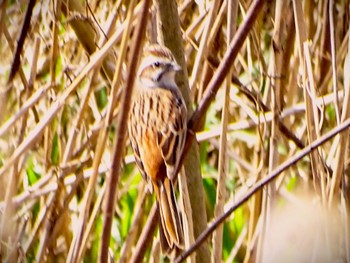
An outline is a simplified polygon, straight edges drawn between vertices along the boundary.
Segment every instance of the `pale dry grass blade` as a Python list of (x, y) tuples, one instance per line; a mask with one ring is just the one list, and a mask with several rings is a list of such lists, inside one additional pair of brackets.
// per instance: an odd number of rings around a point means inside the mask
[(183, 36), (185, 40), (190, 42), (193, 48), (198, 52), (199, 47), (195, 37), (196, 30), (199, 31), (203, 31), (198, 29), (200, 27), (204, 28), (203, 27), (203, 21), (205, 21), (205, 18), (207, 14), (206, 13), (196, 18), (196, 20), (187, 28), (185, 32), (183, 32)]
[(208, 16), (206, 20), (205, 28), (203, 32), (199, 46), (199, 48), (193, 68), (190, 79), (190, 85), (192, 93), (192, 97), (194, 97), (196, 91), (197, 92), (198, 92), (198, 88), (196, 86), (198, 80), (202, 71), (203, 62), (203, 58), (207, 56), (208, 48), (207, 44), (210, 33), (213, 23), (218, 11), (220, 3), (220, 1), (216, 0), (215, 0), (212, 7), (209, 12)]
[[(221, 127), (222, 131), (220, 135), (219, 156), (218, 170), (217, 185), (216, 202), (214, 210), (214, 216), (217, 217), (224, 213), (224, 205), (226, 198), (226, 179), (228, 175), (228, 140), (227, 135), (229, 114), (230, 100), (231, 80), (231, 76), (233, 72), (232, 66), (227, 76), (226, 81), (224, 87), (224, 100), (222, 112), (222, 118)], [(238, 8), (238, 2), (229, 1), (227, 5), (227, 43), (231, 43), (230, 42), (236, 30), (236, 24)], [(222, 260), (223, 232), (223, 225), (220, 225), (213, 234), (212, 240), (213, 248), (211, 259), (212, 262), (219, 262)]]
[[(185, 244), (185, 249), (186, 249), (191, 246), (190, 245), (194, 243), (195, 240), (193, 228), (193, 222), (192, 217), (193, 219), (192, 211), (187, 183), (187, 182), (184, 169), (182, 169), (182, 170), (178, 176), (178, 180), (180, 188), (180, 196), (182, 207), (183, 214), (182, 215), (183, 221), (183, 225)], [(196, 261), (196, 257), (195, 253), (189, 258), (188, 262), (193, 263), (197, 262)]]

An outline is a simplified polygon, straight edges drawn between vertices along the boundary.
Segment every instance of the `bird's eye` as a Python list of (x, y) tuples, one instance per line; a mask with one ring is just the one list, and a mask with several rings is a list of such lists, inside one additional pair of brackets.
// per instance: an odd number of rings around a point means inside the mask
[(160, 65), (160, 61), (159, 63), (158, 61), (154, 63), (155, 68), (156, 67), (159, 67)]

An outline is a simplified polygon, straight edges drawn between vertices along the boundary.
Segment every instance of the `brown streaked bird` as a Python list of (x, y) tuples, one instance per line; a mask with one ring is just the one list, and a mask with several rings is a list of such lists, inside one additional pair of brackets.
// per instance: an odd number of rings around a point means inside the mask
[(159, 231), (161, 247), (164, 254), (168, 254), (176, 247), (182, 249), (184, 241), (182, 223), (176, 201), (173, 183), (176, 174), (175, 170), (178, 164), (183, 150), (186, 137), (187, 127), (187, 111), (185, 103), (181, 93), (175, 81), (175, 74), (182, 69), (176, 62), (172, 53), (168, 48), (158, 45), (152, 45), (145, 49), (144, 55), (139, 67), (129, 124), (129, 134), (136, 161), (143, 177), (147, 181), (149, 190), (155, 192), (160, 214), (160, 224)]

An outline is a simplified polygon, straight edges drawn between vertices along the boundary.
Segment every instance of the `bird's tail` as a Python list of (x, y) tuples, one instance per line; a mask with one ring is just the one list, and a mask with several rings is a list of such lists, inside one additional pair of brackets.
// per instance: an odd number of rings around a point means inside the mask
[(159, 228), (161, 248), (163, 253), (169, 254), (173, 250), (174, 246), (178, 247), (179, 249), (183, 249), (184, 239), (182, 224), (181, 224), (179, 212), (175, 199), (175, 195), (172, 182), (168, 178), (164, 178), (166, 179), (158, 185), (155, 189), (158, 201), (160, 216), (160, 224)]

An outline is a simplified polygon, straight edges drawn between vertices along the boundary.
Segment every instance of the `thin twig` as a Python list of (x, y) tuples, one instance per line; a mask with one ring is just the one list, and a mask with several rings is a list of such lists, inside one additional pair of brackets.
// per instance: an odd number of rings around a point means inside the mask
[(20, 36), (18, 41), (17, 44), (16, 50), (13, 62), (11, 66), (10, 75), (9, 73), (8, 83), (12, 82), (12, 81), (20, 66), (20, 59), (24, 45), (25, 39), (29, 30), (32, 14), (36, 0), (29, 0), (24, 21), (23, 24)]

